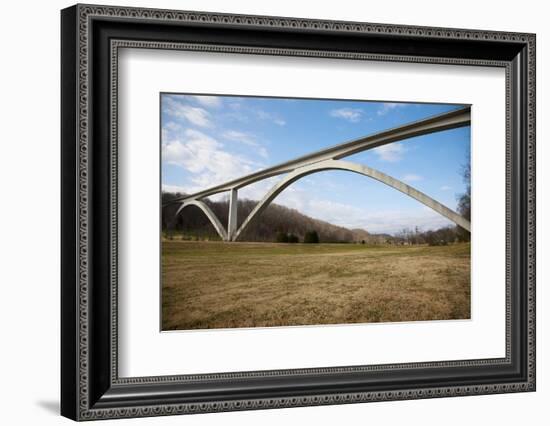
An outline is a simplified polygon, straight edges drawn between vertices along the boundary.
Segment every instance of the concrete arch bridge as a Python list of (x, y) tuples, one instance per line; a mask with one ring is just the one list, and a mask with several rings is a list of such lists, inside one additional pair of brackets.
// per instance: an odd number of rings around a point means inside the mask
[[(287, 187), (304, 176), (328, 170), (342, 170), (356, 173), (381, 182), (424, 204), (464, 229), (470, 232), (470, 222), (456, 212), (400, 180), (367, 166), (342, 160), (343, 158), (387, 144), (414, 137), (470, 125), (470, 107), (465, 107), (360, 138), (349, 142), (333, 146), (295, 159), (189, 195), (172, 200), (164, 205), (178, 203), (179, 207), (176, 211), (174, 219), (188, 206), (195, 206), (201, 209), (208, 218), (223, 241), (236, 241), (251, 222)], [(273, 186), (244, 220), (239, 228), (237, 228), (237, 206), (239, 189), (264, 179), (284, 174), (283, 179)], [(223, 192), (229, 192), (229, 211), (227, 229), (202, 199)]]

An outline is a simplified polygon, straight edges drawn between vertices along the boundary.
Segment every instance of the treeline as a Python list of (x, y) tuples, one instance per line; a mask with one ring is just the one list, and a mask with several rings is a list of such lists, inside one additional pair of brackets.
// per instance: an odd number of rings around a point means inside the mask
[[(304, 215), (296, 210), (272, 203), (256, 218), (249, 224), (238, 240), (245, 241), (272, 242), (283, 238), (284, 233), (288, 238), (292, 236), (297, 238), (299, 242), (304, 242), (308, 233), (315, 232), (318, 242), (331, 243), (341, 243), (359, 241), (369, 235), (366, 231), (360, 230), (361, 234), (347, 228), (338, 226)], [(175, 222), (172, 220), (179, 204), (169, 204), (162, 208), (162, 229), (165, 234), (176, 233), (197, 239), (205, 239), (214, 240), (221, 239), (208, 219), (200, 209), (194, 206), (187, 207), (177, 218)], [(227, 226), (229, 205), (229, 201), (213, 201), (206, 199), (203, 200), (218, 218), (223, 225)], [(258, 201), (246, 200), (239, 200), (237, 208), (238, 228), (256, 205)], [(162, 192), (162, 205), (185, 194)]]
[(297, 243), (302, 242), (306, 244), (316, 244), (320, 243), (320, 239), (317, 231), (313, 230), (306, 232), (302, 241), (300, 239), (298, 236), (292, 233), (282, 232), (278, 232), (276, 236), (276, 242), (281, 243)]
[[(444, 245), (456, 242), (465, 242), (470, 240), (470, 233), (457, 226), (450, 226), (428, 231), (422, 231), (417, 227), (413, 229), (405, 228), (393, 235), (385, 234), (372, 234), (362, 229), (350, 229), (338, 226), (304, 215), (296, 210), (272, 203), (260, 215), (251, 222), (238, 239), (242, 241), (294, 243), (348, 243), (410, 245), (424, 244), (433, 245)], [(219, 236), (207, 217), (198, 207), (192, 206), (187, 207), (174, 221), (174, 216), (179, 204), (168, 204), (162, 208), (162, 230), (169, 238), (176, 234), (183, 238), (201, 240), (220, 240)], [(227, 225), (229, 205), (229, 201), (213, 201), (206, 199), (204, 201), (225, 227)], [(256, 205), (258, 201), (246, 200), (239, 200), (237, 210), (238, 228)], [(163, 205), (184, 194), (163, 192), (162, 197)]]
[(414, 230), (407, 228), (405, 228), (394, 235), (389, 242), (395, 244), (407, 245), (426, 244), (433, 246), (444, 245), (456, 242), (465, 242), (470, 241), (470, 233), (457, 226), (449, 226), (434, 230), (425, 231), (421, 232), (417, 226)]
[[(394, 242), (398, 244), (417, 244), (444, 245), (455, 242), (468, 242), (471, 238), (471, 233), (458, 226), (448, 226), (436, 230), (420, 232), (417, 226), (414, 230), (406, 228), (399, 232), (393, 236)], [(469, 221), (471, 220), (471, 170), (470, 151), (466, 156), (466, 160), (462, 168), (461, 172), (466, 188), (465, 192), (457, 197), (458, 205), (457, 210), (463, 217)]]

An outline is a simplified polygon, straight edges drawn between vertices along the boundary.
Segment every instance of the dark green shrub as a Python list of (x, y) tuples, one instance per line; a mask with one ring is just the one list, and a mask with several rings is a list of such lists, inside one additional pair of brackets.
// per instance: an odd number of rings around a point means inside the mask
[(291, 233), (291, 234), (288, 235), (288, 242), (291, 243), (298, 243), (299, 241), (299, 239), (297, 235)]
[(318, 233), (314, 230), (310, 231), (307, 231), (304, 236), (304, 243), (317, 244), (319, 243), (319, 237)]

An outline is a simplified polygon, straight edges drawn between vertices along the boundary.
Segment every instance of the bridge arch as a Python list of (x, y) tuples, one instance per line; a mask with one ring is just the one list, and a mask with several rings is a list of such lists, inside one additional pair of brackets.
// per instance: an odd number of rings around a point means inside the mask
[(466, 230), (470, 233), (470, 222), (457, 213), (423, 193), (417, 190), (401, 181), (372, 168), (360, 164), (339, 160), (325, 160), (300, 168), (289, 174), (281, 181), (272, 187), (271, 189), (255, 207), (244, 221), (231, 239), (235, 242), (238, 238), (254, 218), (258, 216), (276, 197), (279, 194), (290, 185), (301, 178), (314, 173), (330, 170), (344, 170), (360, 174), (377, 180), (413, 198), (427, 206)]
[(203, 202), (199, 200), (185, 200), (180, 206), (176, 212), (174, 218), (176, 219), (183, 209), (189, 206), (195, 206), (202, 210), (210, 221), (218, 234), (224, 241), (228, 240), (227, 232), (217, 217), (208, 206), (208, 205)]

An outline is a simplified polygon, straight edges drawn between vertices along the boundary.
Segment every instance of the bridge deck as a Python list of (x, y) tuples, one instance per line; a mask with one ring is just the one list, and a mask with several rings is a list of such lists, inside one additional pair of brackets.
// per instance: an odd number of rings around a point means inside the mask
[(326, 160), (336, 160), (364, 151), (394, 142), (414, 137), (470, 125), (471, 115), (470, 106), (423, 119), (334, 146), (279, 164), (198, 192), (171, 200), (166, 205), (191, 200), (198, 200), (218, 193), (241, 188), (264, 179), (293, 171), (302, 167)]

